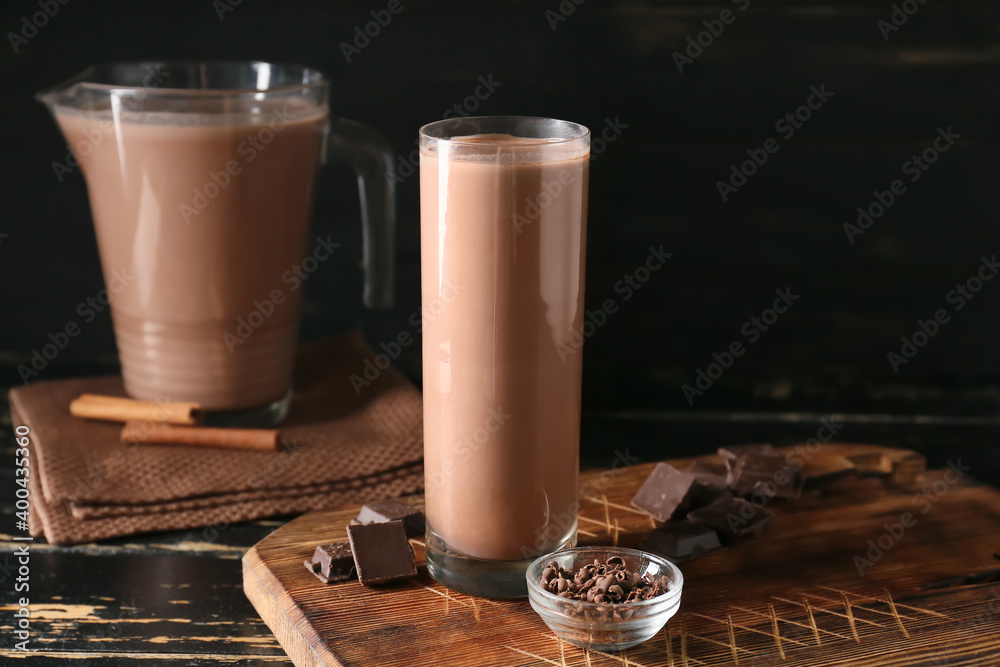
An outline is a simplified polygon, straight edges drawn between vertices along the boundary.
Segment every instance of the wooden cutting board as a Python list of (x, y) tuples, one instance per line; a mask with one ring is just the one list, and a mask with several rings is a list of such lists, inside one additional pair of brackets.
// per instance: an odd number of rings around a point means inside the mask
[[(763, 535), (713, 555), (680, 565), (686, 579), (680, 611), (655, 638), (619, 654), (585, 651), (557, 639), (524, 600), (505, 601), (469, 597), (442, 587), (421, 567), (417, 578), (381, 589), (368, 589), (357, 582), (323, 585), (302, 566), (317, 544), (346, 538), (345, 526), (359, 508), (313, 512), (288, 523), (251, 548), (243, 558), (244, 591), (296, 666), (357, 665), (441, 666), (516, 665), (671, 667), (714, 665), (1000, 665), (1000, 491), (977, 483), (957, 460), (952, 470), (923, 471), (923, 458), (911, 452), (867, 446), (830, 444), (810, 460), (807, 469), (835, 470), (841, 456), (872, 455), (860, 461), (870, 470), (894, 468), (884, 477), (841, 476), (796, 500), (768, 502), (776, 516)], [(653, 467), (653, 463), (581, 474), (580, 543), (639, 546), (653, 526), (650, 517), (629, 507), (629, 500)], [(895, 526), (908, 513), (914, 518), (901, 534)], [(419, 563), (423, 564), (423, 542), (413, 540)], [(692, 459), (672, 462), (683, 470)]]

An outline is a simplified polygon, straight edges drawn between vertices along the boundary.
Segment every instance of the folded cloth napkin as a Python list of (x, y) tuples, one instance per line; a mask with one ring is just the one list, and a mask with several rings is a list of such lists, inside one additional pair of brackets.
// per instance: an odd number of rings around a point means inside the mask
[(375, 362), (375, 355), (357, 333), (301, 347), (297, 355), (293, 397), (288, 418), (278, 427), (285, 450), (273, 453), (221, 448), (157, 445), (123, 445), (120, 440), (121, 424), (80, 419), (69, 415), (69, 401), (83, 393), (125, 396), (120, 376), (38, 382), (9, 391), (13, 423), (29, 427), (32, 468), (29, 483), (31, 501), (30, 532), (55, 544), (72, 544), (143, 532), (201, 527), (392, 497), (418, 491), (423, 484), (421, 394), (393, 368), (384, 368), (376, 379), (357, 392), (349, 377), (363, 374), (366, 359)]

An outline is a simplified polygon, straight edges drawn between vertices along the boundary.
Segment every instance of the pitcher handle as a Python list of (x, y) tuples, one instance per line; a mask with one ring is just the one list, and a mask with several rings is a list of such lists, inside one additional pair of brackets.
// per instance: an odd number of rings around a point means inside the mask
[(361, 208), (365, 278), (363, 302), (369, 309), (386, 310), (392, 307), (394, 299), (394, 245), (396, 210), (395, 184), (389, 177), (393, 167), (390, 145), (377, 131), (361, 123), (343, 118), (330, 117), (326, 156), (328, 160), (349, 164), (357, 174)]

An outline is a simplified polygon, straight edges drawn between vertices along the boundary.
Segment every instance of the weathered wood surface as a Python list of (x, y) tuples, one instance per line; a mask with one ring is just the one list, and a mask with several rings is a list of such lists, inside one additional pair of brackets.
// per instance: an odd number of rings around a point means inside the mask
[(110, 665), (288, 665), (288, 659), (241, 594), (239, 559), (251, 542), (260, 539), (282, 522), (262, 521), (233, 525), (210, 541), (199, 531), (182, 531), (69, 547), (57, 547), (40, 542), (31, 544), (31, 609), (31, 655), (13, 650), (13, 632), (13, 578), (18, 564), (10, 534), (0, 535), (0, 585), (6, 592), (0, 612), (0, 633), (9, 639), (0, 648), (0, 664), (105, 666)]
[[(1000, 492), (944, 470), (921, 472), (920, 459), (902, 450), (883, 450), (902, 463), (897, 484), (873, 478), (841, 478), (794, 501), (770, 501), (776, 517), (763, 537), (740, 543), (721, 553), (682, 565), (686, 581), (680, 613), (654, 639), (618, 655), (584, 651), (558, 640), (525, 602), (478, 599), (447, 590), (429, 577), (423, 567), (417, 579), (382, 589), (368, 589), (356, 582), (321, 585), (301, 564), (318, 543), (345, 538), (344, 526), (358, 508), (308, 513), (274, 532), (248, 551), (243, 560), (245, 592), (297, 667), (321, 665), (633, 665), (637, 667), (697, 665), (990, 665), (1000, 661), (1000, 523)], [(639, 545), (652, 526), (651, 518), (629, 507), (629, 499), (651, 469), (652, 463), (614, 471), (587, 472), (581, 477), (580, 542)], [(908, 511), (916, 521), (860, 576), (854, 557), (860, 556)], [(827, 445), (822, 456), (880, 449), (862, 446)], [(414, 540), (419, 561), (423, 556), (420, 540)]]

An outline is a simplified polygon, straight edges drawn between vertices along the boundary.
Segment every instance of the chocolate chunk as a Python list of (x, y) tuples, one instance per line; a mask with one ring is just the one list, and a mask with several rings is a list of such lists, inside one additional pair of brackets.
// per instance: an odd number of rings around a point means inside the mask
[(771, 444), (743, 444), (741, 445), (730, 445), (717, 448), (717, 453), (729, 460), (734, 460), (744, 453), (769, 454), (773, 455), (779, 453)]
[(730, 487), (739, 495), (747, 496), (760, 493), (766, 497), (795, 498), (800, 497), (804, 481), (801, 468), (792, 464), (782, 454), (766, 454), (748, 451), (740, 454), (733, 465), (733, 482)]
[(304, 561), (305, 566), (324, 583), (347, 580), (353, 578), (355, 570), (355, 566), (351, 548), (349, 542), (341, 541), (317, 546), (311, 559)]
[(403, 521), (391, 521), (389, 522), (347, 526), (348, 537), (359, 579), (363, 585), (379, 584), (416, 575), (414, 553), (408, 541)]
[(668, 464), (662, 462), (657, 464), (653, 471), (643, 484), (631, 502), (632, 506), (644, 511), (661, 521), (667, 521), (683, 504), (690, 488), (695, 480), (694, 476), (688, 473), (678, 471)]
[(676, 561), (697, 557), (704, 554), (720, 550), (722, 546), (717, 532), (708, 525), (695, 523), (688, 520), (672, 522), (651, 532), (643, 548)]
[(724, 542), (730, 538), (746, 535), (757, 536), (770, 521), (773, 515), (770, 511), (752, 504), (742, 499), (734, 499), (730, 501), (713, 504), (690, 512), (687, 518), (692, 522), (707, 525), (716, 530)]
[(691, 465), (688, 472), (694, 476), (697, 482), (705, 485), (719, 487), (724, 487), (728, 486), (729, 469), (725, 462), (716, 463), (705, 461), (701, 459), (696, 459)]
[(724, 502), (732, 500), (734, 496), (730, 490), (722, 487), (695, 482), (690, 488), (686, 500), (684, 510), (688, 512), (703, 507), (720, 502)]
[(382, 523), (393, 521), (402, 521), (408, 537), (424, 535), (425, 529), (425, 522), (424, 515), (418, 510), (406, 503), (396, 499), (391, 499), (363, 505), (355, 521), (359, 524)]

